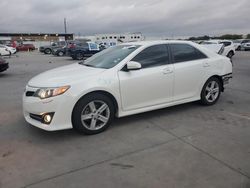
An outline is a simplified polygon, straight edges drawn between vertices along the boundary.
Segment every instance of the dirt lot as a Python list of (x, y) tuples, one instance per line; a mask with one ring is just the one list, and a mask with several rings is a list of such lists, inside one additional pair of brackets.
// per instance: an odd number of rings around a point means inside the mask
[(76, 62), (66, 57), (55, 57), (48, 55), (43, 55), (38, 52), (19, 53), (17, 57), (12, 57), (8, 60), (10, 64), (10, 70), (0, 74), (0, 188), (14, 187), (54, 187), (87, 187), (91, 188), (100, 187), (116, 188), (120, 187), (163, 188), (250, 188), (250, 52), (238, 52), (233, 59), (234, 63), (234, 77), (216, 105), (208, 107), (201, 106), (196, 102), (128, 117), (117, 119), (112, 127), (104, 133), (93, 136), (80, 135), (72, 130), (53, 132), (45, 132), (26, 123), (22, 115), (22, 94), (27, 81), (35, 75), (46, 70)]

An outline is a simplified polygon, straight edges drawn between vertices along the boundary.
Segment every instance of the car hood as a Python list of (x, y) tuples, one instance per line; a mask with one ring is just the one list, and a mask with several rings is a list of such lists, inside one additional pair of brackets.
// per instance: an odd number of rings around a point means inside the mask
[(31, 79), (28, 83), (29, 86), (34, 87), (55, 87), (69, 85), (76, 82), (86, 79), (94, 75), (98, 75), (104, 71), (106, 70), (104, 69), (89, 67), (76, 63), (74, 64), (65, 66), (50, 70), (40, 74)]

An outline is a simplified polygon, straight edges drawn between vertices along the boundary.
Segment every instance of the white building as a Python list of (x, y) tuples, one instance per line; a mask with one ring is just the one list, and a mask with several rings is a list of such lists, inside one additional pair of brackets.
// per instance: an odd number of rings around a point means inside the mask
[(145, 37), (141, 34), (143, 33), (138, 32), (136, 33), (130, 33), (106, 34), (97, 34), (93, 36), (84, 36), (80, 37), (76, 36), (75, 39), (78, 39), (83, 38), (91, 40), (91, 41), (96, 43), (105, 45), (106, 46), (113, 46), (118, 44), (119, 43), (127, 42), (140, 41), (145, 39)]

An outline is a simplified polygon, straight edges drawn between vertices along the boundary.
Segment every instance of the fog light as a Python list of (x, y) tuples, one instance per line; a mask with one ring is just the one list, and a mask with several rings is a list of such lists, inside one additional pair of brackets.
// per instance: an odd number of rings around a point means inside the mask
[(50, 124), (53, 118), (54, 114), (54, 112), (49, 112), (51, 113), (44, 113), (42, 116), (42, 123), (49, 124)]
[(45, 118), (43, 118), (45, 123), (50, 123), (52, 119), (51, 115), (48, 114), (43, 117)]

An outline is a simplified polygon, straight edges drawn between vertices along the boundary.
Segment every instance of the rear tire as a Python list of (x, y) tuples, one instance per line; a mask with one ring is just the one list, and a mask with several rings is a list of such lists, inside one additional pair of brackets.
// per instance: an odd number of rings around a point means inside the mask
[(76, 59), (79, 60), (83, 60), (84, 56), (82, 53), (77, 53), (76, 55)]
[(52, 52), (52, 50), (50, 49), (45, 49), (44, 52), (46, 54), (51, 54)]
[(201, 103), (204, 105), (211, 105), (215, 104), (218, 100), (220, 96), (222, 89), (222, 84), (220, 80), (219, 79), (215, 77), (210, 77), (204, 85), (201, 94)]
[(76, 131), (89, 135), (97, 134), (102, 132), (107, 129), (112, 122), (114, 118), (115, 112), (115, 108), (113, 103), (111, 99), (105, 95), (97, 93), (89, 95), (87, 95), (78, 101), (73, 110), (72, 115), (72, 121), (73, 127)]
[(233, 57), (234, 53), (235, 52), (231, 51), (227, 54), (227, 57), (231, 59)]

